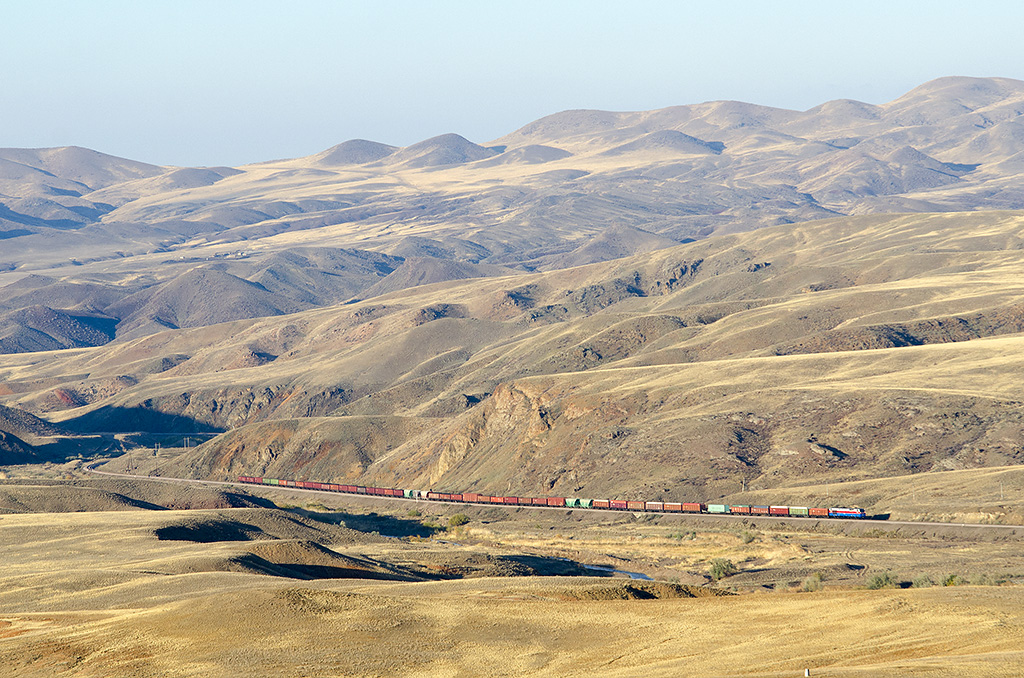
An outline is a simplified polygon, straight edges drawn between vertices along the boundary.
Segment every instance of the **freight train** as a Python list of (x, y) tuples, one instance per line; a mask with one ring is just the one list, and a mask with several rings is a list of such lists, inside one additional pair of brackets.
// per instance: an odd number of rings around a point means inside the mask
[(375, 487), (278, 479), (261, 477), (241, 476), (237, 480), (242, 483), (334, 492), (421, 500), (490, 505), (535, 506), (612, 510), (635, 512), (722, 514), (734, 514), (760, 516), (822, 518), (863, 519), (867, 517), (864, 509), (855, 507), (806, 507), (771, 505), (736, 505), (693, 502), (639, 501), (611, 499), (592, 499), (561, 497), (537, 497), (495, 496), (468, 492), (455, 494), (430, 491)]

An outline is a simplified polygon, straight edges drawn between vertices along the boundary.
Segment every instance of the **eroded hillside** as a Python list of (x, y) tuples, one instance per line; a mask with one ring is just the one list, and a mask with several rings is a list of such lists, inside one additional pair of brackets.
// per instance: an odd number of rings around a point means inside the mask
[(160, 333), (95, 348), (4, 356), (0, 361), (4, 403), (43, 415), (70, 431), (224, 432), (163, 472), (193, 476), (276, 475), (459, 489), (596, 495), (613, 492), (649, 497), (716, 496), (747, 486), (753, 490), (803, 479), (851, 479), (922, 471), (1019, 463), (1024, 453), (1019, 384), (1024, 276), (1024, 215), (1011, 212), (845, 217), (716, 237), (629, 258), (554, 271), (443, 282), (395, 291), (369, 300), (284, 315)]

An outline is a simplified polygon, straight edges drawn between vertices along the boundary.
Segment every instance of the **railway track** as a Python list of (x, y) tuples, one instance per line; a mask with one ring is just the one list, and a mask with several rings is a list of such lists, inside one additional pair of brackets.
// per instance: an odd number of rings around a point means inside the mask
[[(142, 475), (102, 471), (95, 468), (109, 460), (101, 460), (86, 464), (83, 468), (92, 473), (104, 476), (173, 484), (186, 484), (241, 488), (250, 490), (254, 487), (270, 488), (274, 490), (335, 497), (341, 496), (364, 499), (433, 505), (444, 504), (455, 506), (466, 506), (467, 502), (374, 495), (350, 495), (327, 490), (321, 490), (274, 485), (256, 485), (234, 481), (217, 481)], [(762, 520), (814, 522), (825, 520), (830, 524), (839, 523), (849, 523), (863, 526), (867, 524), (924, 528), (931, 527), (956, 527), (998, 531), (1004, 535), (1008, 530), (1014, 536), (1017, 530), (1024, 530), (1024, 525), (934, 522), (918, 521), (848, 519), (840, 518), (813, 518), (786, 516), (735, 514), (721, 514), (642, 511), (641, 514), (654, 515), (741, 520)], [(609, 510), (601, 508), (573, 508), (537, 505), (513, 505), (516, 509), (537, 510), (568, 510), (608, 514)], [(501, 507), (501, 504), (470, 504), (475, 506)]]

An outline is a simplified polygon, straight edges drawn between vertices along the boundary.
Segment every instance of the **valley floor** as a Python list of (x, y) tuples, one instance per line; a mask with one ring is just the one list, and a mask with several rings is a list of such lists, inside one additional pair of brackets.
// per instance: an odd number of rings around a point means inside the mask
[[(0, 676), (450, 675), (797, 676), (809, 667), (813, 676), (1018, 676), (1024, 670), (1023, 557), (1016, 534), (960, 532), (953, 526), (929, 532), (866, 526), (855, 529), (625, 515), (605, 516), (572, 511), (510, 513), (500, 509), (427, 505), (421, 507), (274, 491), (248, 496), (203, 489), (168, 491), (166, 484), (119, 480), (21, 478), (0, 482)], [(590, 576), (577, 562), (646, 574), (656, 581)], [(714, 584), (706, 573), (715, 557), (734, 561), (740, 571)], [(866, 589), (873, 577), (886, 573), (905, 588)], [(160, 510), (176, 492), (180, 505), (203, 508)], [(444, 530), (458, 511), (470, 522)], [(953, 574), (962, 586), (941, 586)]]

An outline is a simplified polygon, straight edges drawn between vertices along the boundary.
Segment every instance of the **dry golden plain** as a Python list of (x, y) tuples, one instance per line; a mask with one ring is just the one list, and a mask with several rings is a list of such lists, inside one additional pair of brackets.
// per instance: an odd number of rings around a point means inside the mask
[[(204, 676), (415, 675), (799, 676), (809, 667), (813, 676), (1016, 676), (1024, 669), (1023, 556), (1017, 531), (997, 527), (961, 528), (956, 525), (914, 528), (875, 522), (861, 524), (685, 518), (565, 511), (499, 509), (347, 498), (318, 493), (259, 490), (252, 500), (291, 508), (138, 510), (30, 513), (34, 486), (92, 501), (97, 490), (133, 498), (167, 499), (171, 482), (86, 478), (58, 483), (25, 477), (0, 484), (3, 497), (21, 497), (23, 513), (0, 514), (0, 676)], [(429, 537), (385, 538), (378, 534), (442, 524), (456, 512), (468, 514), (469, 524)], [(575, 562), (647, 574), (656, 581), (572, 576)], [(905, 583), (927, 574), (937, 585), (927, 588), (866, 590), (871, 575), (886, 572)], [(706, 572), (712, 558), (732, 559), (740, 571), (713, 585)], [(958, 574), (965, 586), (941, 586), (949, 574)], [(709, 587), (737, 595), (707, 597)], [(194, 501), (208, 501), (197, 487)]]

